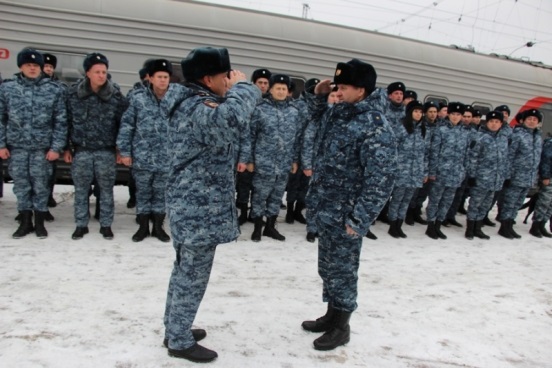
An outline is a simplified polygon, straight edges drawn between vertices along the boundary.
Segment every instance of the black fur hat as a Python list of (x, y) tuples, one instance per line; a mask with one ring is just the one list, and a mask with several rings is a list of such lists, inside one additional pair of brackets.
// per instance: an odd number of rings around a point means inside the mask
[(406, 88), (403, 82), (398, 81), (392, 83), (387, 86), (387, 93), (388, 95), (391, 94), (396, 91), (402, 91), (404, 94)]
[(367, 95), (371, 94), (375, 90), (377, 75), (374, 67), (370, 64), (357, 59), (353, 59), (345, 63), (338, 63), (335, 71), (333, 84), (342, 84), (365, 88)]
[(260, 78), (264, 78), (268, 80), (270, 80), (272, 73), (267, 69), (261, 68), (263, 69), (258, 69), (253, 72), (251, 79), (252, 83), (254, 83)]
[(488, 122), (492, 119), (498, 119), (501, 123), (503, 120), (503, 116), (502, 112), (498, 111), (494, 110), (496, 111), (491, 111), (486, 114), (486, 118), (485, 121)]
[(312, 79), (308, 79), (305, 84), (305, 90), (307, 93), (314, 94), (314, 90), (317, 84), (320, 83), (320, 79), (316, 78), (310, 78)]
[(482, 114), (480, 110), (479, 109), (475, 109), (474, 107), (473, 112), (473, 117), (482, 117)]
[(218, 74), (230, 71), (231, 67), (229, 54), (226, 48), (201, 47), (192, 50), (181, 62), (182, 71), (185, 80), (189, 82), (198, 80), (205, 76)]
[(455, 112), (458, 113), (463, 114), (465, 110), (465, 106), (463, 103), (457, 102), (449, 102), (447, 112), (448, 114), (455, 113)]
[(416, 109), (419, 109), (423, 111), (423, 106), (421, 102), (417, 100), (412, 100), (414, 101), (410, 101), (406, 106), (406, 112), (407, 114)]
[(44, 60), (43, 55), (34, 49), (30, 48), (25, 48), (19, 52), (17, 56), (17, 63), (18, 67), (20, 67), (24, 64), (29, 63), (37, 64), (42, 68), (44, 65)]
[(57, 66), (57, 58), (56, 56), (49, 53), (45, 53), (43, 54), (44, 64), (48, 64), (53, 66), (54, 70)]
[(270, 79), (269, 84), (271, 88), (273, 85), (278, 83), (285, 84), (288, 88), (289, 90), (291, 87), (291, 81), (289, 76), (282, 74), (273, 74)]
[(160, 71), (165, 72), (172, 76), (173, 70), (172, 65), (168, 60), (164, 59), (156, 59), (149, 63), (148, 66), (147, 72), (149, 76), (153, 76), (155, 73)]
[(102, 64), (106, 65), (106, 68), (109, 68), (109, 64), (108, 60), (103, 54), (99, 53), (91, 53), (87, 55), (86, 56), (83, 63), (83, 65), (84, 71), (87, 72), (93, 65), (98, 64)]
[(428, 108), (434, 107), (438, 110), (437, 111), (439, 110), (439, 104), (434, 101), (428, 101), (423, 104), (423, 112), (425, 113), (430, 109)]
[(511, 111), (509, 107), (506, 105), (499, 105), (501, 106), (497, 106), (494, 111), (507, 112), (508, 115), (511, 115)]
[(531, 109), (524, 111), (522, 117), (524, 121), (527, 117), (532, 116), (536, 117), (538, 119), (539, 123), (541, 122), (543, 117), (541, 112), (539, 110), (535, 109)]
[(418, 97), (416, 92), (412, 90), (406, 90), (404, 93), (404, 99), (409, 98), (414, 98), (412, 99), (417, 100), (417, 96)]
[(465, 112), (470, 112), (472, 113), (472, 117), (474, 113), (474, 108), (470, 105), (465, 105), (464, 113)]

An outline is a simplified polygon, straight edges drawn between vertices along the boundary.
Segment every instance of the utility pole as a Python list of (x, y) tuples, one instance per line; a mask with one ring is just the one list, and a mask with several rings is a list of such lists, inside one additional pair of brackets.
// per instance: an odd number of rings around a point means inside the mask
[(304, 19), (308, 19), (308, 14), (310, 9), (310, 5), (307, 3), (303, 3), (303, 7), (302, 18)]

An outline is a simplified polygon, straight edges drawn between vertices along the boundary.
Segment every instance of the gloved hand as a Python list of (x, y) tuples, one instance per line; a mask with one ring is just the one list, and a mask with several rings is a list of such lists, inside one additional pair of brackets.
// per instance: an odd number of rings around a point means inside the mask
[(475, 187), (476, 185), (476, 178), (470, 177), (469, 179), (468, 177), (467, 183), (469, 187)]
[(510, 179), (506, 179), (503, 184), (503, 187), (506, 188), (510, 187), (511, 183), (511, 180)]

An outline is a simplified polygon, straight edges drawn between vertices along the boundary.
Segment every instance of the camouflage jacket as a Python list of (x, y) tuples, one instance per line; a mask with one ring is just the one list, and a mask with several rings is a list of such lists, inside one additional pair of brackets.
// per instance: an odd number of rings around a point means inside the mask
[(540, 161), (542, 149), (542, 139), (540, 129), (529, 129), (522, 125), (518, 125), (512, 130), (511, 141), (509, 148), (510, 176), (511, 184), (520, 187), (529, 188), (536, 184), (538, 169)]
[(329, 107), (323, 98), (309, 98), (309, 105), (312, 111), (324, 111), (319, 121), (318, 133), (314, 145), (315, 162), (307, 199), (308, 205), (313, 211), (318, 221), (344, 230), (346, 224), (359, 234), (364, 236), (392, 193), (397, 167), (397, 146), (396, 139), (391, 127), (384, 116), (377, 109), (378, 96), (373, 92), (370, 96), (355, 104), (341, 103)]
[(552, 179), (552, 137), (548, 137), (550, 138), (545, 139), (543, 145), (540, 163), (539, 168), (539, 175), (541, 180), (546, 179)]
[(66, 144), (67, 138), (67, 123), (66, 108), (64, 98), (64, 91), (62, 87), (44, 75), (35, 79), (27, 79), (19, 72), (13, 79), (4, 81), (0, 86), (0, 148), (18, 148), (49, 151), (50, 149), (61, 154)]
[(504, 182), (507, 178), (509, 170), (508, 151), (508, 140), (504, 135), (497, 132), (491, 132), (486, 127), (482, 127), (478, 132), (474, 139), (470, 144), (470, 148), (468, 154), (469, 159), (467, 171), (467, 176), (476, 179), (476, 186), (492, 191), (497, 191), (501, 189)]
[(412, 188), (419, 188), (423, 186), (424, 178), (428, 176), (428, 151), (426, 148), (427, 129), (425, 138), (422, 133), (421, 123), (415, 123), (414, 132), (409, 134), (402, 124), (394, 129), (398, 145), (398, 170), (394, 186)]
[(98, 149), (115, 148), (117, 136), (122, 115), (127, 107), (127, 100), (109, 79), (100, 90), (99, 93), (95, 93), (91, 90), (88, 78), (86, 78), (71, 86), (68, 91), (67, 102), (69, 130), (69, 142), (72, 147), (94, 150)]
[(144, 88), (134, 91), (129, 101), (129, 106), (123, 115), (117, 139), (117, 146), (122, 157), (132, 157), (132, 167), (143, 170), (168, 172), (169, 166), (169, 157), (167, 149), (168, 135), (168, 125), (169, 115), (173, 108), (191, 93), (189, 89), (179, 84), (170, 83), (167, 91), (161, 100), (157, 99), (151, 88)]
[(166, 201), (173, 241), (194, 246), (210, 246), (235, 240), (239, 234), (235, 204), (235, 147), (239, 139), (240, 126), (247, 123), (261, 95), (260, 90), (250, 83), (240, 82), (233, 86), (228, 92), (225, 98), (218, 97), (199, 85), (189, 84), (194, 93), (177, 106), (169, 120), (168, 139), (168, 149), (170, 160), (169, 176), (166, 194)]

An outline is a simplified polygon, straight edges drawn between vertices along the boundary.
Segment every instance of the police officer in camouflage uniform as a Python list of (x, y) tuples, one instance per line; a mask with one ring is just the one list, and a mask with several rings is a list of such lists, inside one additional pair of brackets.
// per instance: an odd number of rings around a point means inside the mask
[[(14, 181), (13, 190), (17, 198), (18, 211), (22, 214), (20, 225), (12, 237), (20, 239), (34, 230), (38, 238), (46, 238), (48, 234), (44, 226), (45, 217), (48, 211), (47, 203), (50, 192), (49, 180), (52, 174), (52, 162), (58, 159), (66, 144), (67, 136), (67, 120), (63, 89), (44, 74), (41, 69), (44, 64), (43, 55), (33, 49), (25, 48), (17, 56), (17, 64), (21, 71), (11, 80), (4, 81), (0, 87), (0, 158), (9, 160), (9, 172)], [(35, 226), (31, 223), (34, 209)]]
[(440, 230), (441, 226), (452, 203), (456, 190), (462, 183), (465, 177), (465, 171), (467, 163), (467, 152), (469, 144), (469, 131), (463, 128), (460, 123), (465, 107), (464, 105), (458, 102), (450, 102), (447, 108), (448, 118), (434, 132), (429, 161), (429, 179), (433, 181), (430, 192), (428, 205), (426, 209), (428, 226), (425, 234), (434, 239), (447, 239), (446, 235)]
[(377, 74), (371, 65), (356, 59), (344, 63), (339, 63), (334, 74), (334, 82), (338, 87), (338, 94), (343, 102), (329, 107), (324, 96), (331, 91), (330, 80), (322, 81), (315, 89), (317, 98), (309, 99), (315, 117), (321, 116), (318, 138), (315, 144), (315, 162), (306, 204), (315, 212), (319, 237), (318, 270), (323, 282), (323, 300), (328, 303), (327, 314), (313, 321), (304, 321), (301, 327), (310, 332), (326, 332), (313, 342), (316, 350), (331, 350), (350, 341), (349, 321), (352, 313), (357, 307), (357, 288), (359, 261), (362, 239), (390, 196), (394, 183), (397, 166), (397, 148), (394, 134), (384, 115), (374, 108), (379, 108), (379, 96), (374, 92)]
[(542, 139), (540, 129), (537, 128), (542, 119), (542, 114), (537, 109), (531, 109), (524, 112), (521, 124), (515, 127), (512, 132), (508, 158), (510, 171), (507, 179), (504, 184), (503, 197), (503, 203), (499, 217), (501, 224), (498, 234), (509, 239), (518, 238), (522, 237), (513, 230), (513, 223), (519, 209), (523, 203), (530, 188), (537, 183), (537, 177), (542, 149)]
[(236, 159), (235, 151), (242, 124), (249, 124), (249, 118), (261, 96), (259, 89), (246, 81), (245, 75), (238, 71), (231, 71), (229, 55), (225, 48), (202, 47), (191, 51), (181, 62), (183, 74), (194, 94), (178, 105), (169, 121), (169, 139), (168, 146), (170, 161), (169, 177), (166, 195), (167, 207), (176, 259), (169, 284), (164, 320), (165, 328), (165, 342), (170, 356), (201, 362), (213, 361), (218, 353), (197, 344), (199, 335), (191, 330), (196, 314), (206, 289), (218, 244), (234, 241), (239, 234), (234, 196), (235, 190), (234, 176)]
[(167, 149), (168, 136), (167, 132), (169, 113), (176, 104), (183, 100), (190, 91), (185, 87), (179, 84), (170, 83), (170, 78), (172, 74), (172, 65), (168, 60), (162, 59), (152, 60), (148, 67), (149, 82), (147, 86), (134, 92), (129, 101), (129, 107), (123, 115), (117, 140), (117, 144), (121, 157), (121, 162), (125, 165), (133, 168), (132, 172), (136, 185), (136, 209), (139, 225), (138, 231), (133, 235), (132, 240), (138, 243), (150, 235), (149, 226), (150, 217), (154, 220), (151, 235), (164, 242), (169, 242), (170, 238), (163, 229), (163, 224), (165, 217), (165, 189), (167, 182), (169, 166), (169, 157)]
[(530, 234), (538, 238), (545, 237), (550, 238), (552, 235), (547, 230), (545, 226), (546, 222), (552, 217), (552, 186), (549, 179), (552, 177), (552, 137), (549, 137), (544, 140), (539, 167), (539, 191), (537, 195), (537, 200), (535, 205), (535, 209), (532, 220), (532, 225), (530, 230)]
[[(296, 173), (298, 169), (298, 163), (300, 148), (300, 139), (303, 124), (301, 120), (303, 116), (294, 104), (287, 98), (290, 81), (289, 76), (281, 74), (272, 74), (270, 81), (269, 96), (264, 98), (262, 102), (256, 107), (251, 119), (251, 151), (250, 160), (254, 165), (252, 205), (252, 215), (255, 225), (251, 238), (254, 241), (261, 241), (261, 230), (263, 235), (281, 241), (285, 240), (284, 236), (278, 232), (275, 227), (278, 214), (280, 210), (281, 200), (285, 190), (289, 172)], [(262, 232), (262, 216), (267, 218), (266, 226)]]
[(116, 140), (120, 124), (121, 117), (127, 106), (127, 100), (108, 78), (107, 73), (109, 63), (107, 58), (99, 53), (90, 53), (85, 58), (83, 64), (86, 77), (69, 88), (67, 99), (70, 147), (74, 152), (67, 150), (64, 154), (64, 160), (68, 163), (72, 163), (71, 171), (75, 189), (74, 209), (76, 228), (72, 235), (73, 240), (81, 239), (88, 232), (89, 212), (88, 200), (90, 187), (95, 177), (100, 189), (100, 232), (105, 239), (112, 239), (114, 235), (111, 229), (114, 213), (113, 187), (115, 183), (116, 173)]
[(394, 126), (400, 126), (403, 119), (405, 115), (405, 107), (403, 104), (404, 95), (405, 91), (405, 84), (399, 81), (398, 82), (394, 82), (388, 85), (386, 91), (387, 89), (388, 101), (387, 110), (385, 111), (385, 115), (388, 121)]
[(503, 118), (501, 112), (491, 111), (486, 116), (486, 123), (481, 128), (470, 144), (470, 148), (468, 154), (467, 181), (470, 193), (470, 199), (467, 214), (467, 223), (465, 237), (470, 240), (476, 237), (482, 239), (489, 239), (490, 237), (482, 232), (483, 221), (492, 204), (495, 192), (501, 189), (509, 171), (508, 152), (508, 141), (506, 137), (498, 133), (501, 127)]

